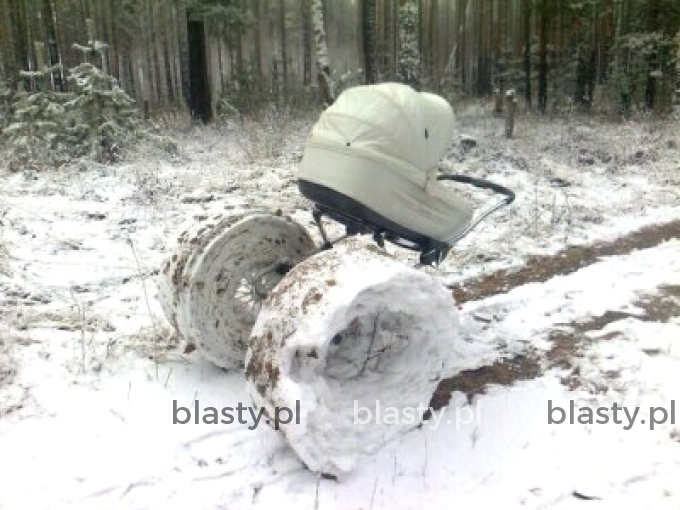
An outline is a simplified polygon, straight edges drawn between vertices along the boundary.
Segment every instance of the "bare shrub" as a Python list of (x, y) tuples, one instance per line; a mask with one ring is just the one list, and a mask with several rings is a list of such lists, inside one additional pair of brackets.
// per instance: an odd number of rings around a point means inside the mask
[(246, 159), (251, 163), (268, 159), (274, 159), (284, 154), (290, 139), (292, 116), (290, 107), (286, 106), (281, 107), (272, 104), (265, 107), (257, 113), (250, 116), (241, 118), (236, 127), (240, 145)]
[(216, 127), (222, 136), (226, 136), (238, 146), (239, 159), (248, 164), (259, 163), (280, 158), (293, 152), (298, 149), (301, 142), (311, 130), (312, 125), (318, 118), (318, 108), (298, 108), (294, 102), (289, 102), (282, 106), (271, 103), (252, 113), (244, 115), (239, 114), (221, 118), (219, 123)]

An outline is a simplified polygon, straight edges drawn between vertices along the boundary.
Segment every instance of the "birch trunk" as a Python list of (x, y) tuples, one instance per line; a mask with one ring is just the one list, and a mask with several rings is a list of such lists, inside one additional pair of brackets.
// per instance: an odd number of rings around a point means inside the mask
[(312, 7), (312, 21), (315, 39), (315, 47), (317, 66), (317, 74), (323, 102), (330, 106), (335, 100), (335, 84), (331, 75), (330, 60), (328, 50), (326, 32), (324, 24), (323, 0), (313, 0)]

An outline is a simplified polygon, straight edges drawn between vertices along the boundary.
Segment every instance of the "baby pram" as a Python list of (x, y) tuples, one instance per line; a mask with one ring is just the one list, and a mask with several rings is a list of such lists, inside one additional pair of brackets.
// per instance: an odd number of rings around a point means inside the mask
[[(380, 245), (386, 240), (407, 248), (419, 251), (421, 264), (437, 264), (445, 258), (452, 245), (493, 212), (514, 201), (514, 192), (504, 187), (485, 180), (462, 175), (441, 174), (438, 169), (439, 163), (451, 144), (454, 127), (454, 111), (445, 99), (430, 93), (419, 93), (405, 85), (393, 83), (351, 88), (340, 95), (335, 103), (322, 114), (308, 140), (298, 174), (300, 192), (314, 203), (314, 215), (327, 245), (331, 245), (321, 220), (325, 215), (344, 224), (348, 235), (371, 232)], [(503, 196), (502, 200), (491, 203), (475, 215), (472, 205), (440, 182), (447, 180), (487, 189)]]

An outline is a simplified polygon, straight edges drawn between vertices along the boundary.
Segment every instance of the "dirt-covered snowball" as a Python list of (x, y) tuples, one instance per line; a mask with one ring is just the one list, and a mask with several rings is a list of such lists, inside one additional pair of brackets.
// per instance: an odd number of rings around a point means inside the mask
[[(303, 261), (283, 279), (265, 302), (252, 332), (246, 363), (247, 387), (256, 405), (263, 407), (271, 421), (277, 416), (277, 407), (295, 409), (299, 400), (299, 424), (281, 419), (278, 426), (303, 462), (314, 471), (337, 475), (350, 471), (364, 455), (371, 454), (390, 441), (418, 425), (421, 416), (409, 416), (417, 408), (427, 406), (440, 379), (457, 371), (461, 357), (457, 347), (457, 315), (451, 293), (431, 276), (398, 262), (362, 239), (353, 239)], [(378, 402), (381, 408), (393, 407), (399, 411), (400, 424), (376, 423), (375, 414), (370, 424), (355, 424), (355, 410), (361, 406), (374, 410)]]

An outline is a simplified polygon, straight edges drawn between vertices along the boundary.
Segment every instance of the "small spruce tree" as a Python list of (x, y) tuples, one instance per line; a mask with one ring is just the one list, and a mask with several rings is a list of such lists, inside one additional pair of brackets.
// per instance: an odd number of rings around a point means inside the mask
[[(119, 85), (116, 79), (91, 62), (98, 59), (103, 64), (108, 45), (94, 39), (93, 30), (88, 30), (90, 36), (87, 45), (73, 45), (83, 56), (83, 63), (69, 70), (67, 78), (71, 91), (67, 93), (51, 90), (50, 79), (56, 71), (61, 71), (59, 66), (47, 67), (41, 58), (36, 71), (24, 71), (20, 75), (32, 85), (30, 92), (19, 92), (13, 97), (9, 95), (11, 104), (3, 107), (5, 94), (0, 88), (0, 128), (9, 153), (8, 158), (10, 168), (41, 168), (61, 165), (73, 159), (83, 157), (104, 163), (116, 161), (122, 156), (123, 152), (145, 132), (143, 121), (134, 101)], [(45, 52), (35, 51), (40, 56)]]
[(54, 72), (60, 70), (59, 66), (46, 66), (43, 59), (39, 59), (37, 71), (21, 71), (20, 76), (34, 85), (37, 89), (32, 92), (19, 92), (15, 94), (8, 91), (0, 94), (6, 101), (0, 98), (0, 116), (5, 116), (5, 125), (1, 135), (9, 148), (8, 161), (10, 168), (28, 167), (38, 169), (57, 163), (62, 163), (68, 156), (63, 147), (65, 134), (61, 125), (65, 112), (64, 104), (70, 95), (51, 91), (45, 85)]
[(89, 62), (90, 58), (95, 55), (102, 59), (107, 49), (106, 43), (91, 40), (86, 46), (74, 45), (74, 48), (83, 53), (84, 62), (69, 70), (68, 80), (74, 93), (74, 98), (66, 104), (68, 123), (68, 130), (76, 145), (78, 156), (85, 156), (98, 162), (110, 162), (119, 159), (123, 150), (136, 139), (142, 127), (142, 119), (133, 99), (120, 87), (115, 77), (107, 74), (99, 67)]

